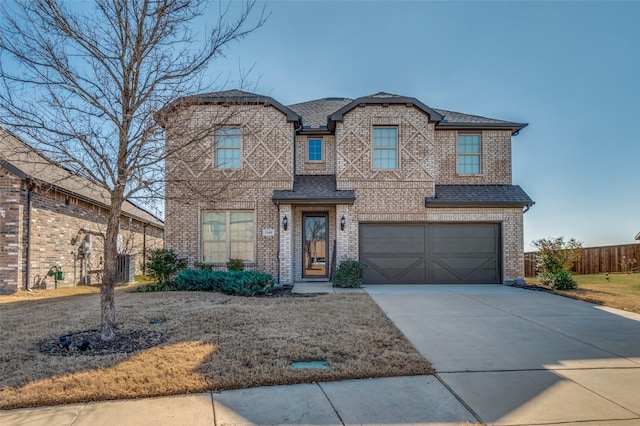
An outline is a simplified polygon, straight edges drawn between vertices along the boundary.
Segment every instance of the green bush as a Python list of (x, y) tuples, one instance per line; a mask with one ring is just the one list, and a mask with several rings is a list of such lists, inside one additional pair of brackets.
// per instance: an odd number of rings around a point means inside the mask
[(556, 290), (571, 290), (577, 288), (577, 283), (574, 279), (572, 275), (569, 271), (560, 271), (556, 273), (546, 277), (546, 284)]
[(175, 285), (177, 290), (191, 291), (214, 291), (232, 295), (252, 296), (256, 295), (267, 294), (272, 291), (274, 282), (272, 275), (255, 271), (212, 271), (204, 269), (200, 270), (193, 270), (187, 269), (180, 272), (175, 279)]
[(241, 259), (230, 259), (227, 263), (227, 269), (230, 271), (244, 271), (245, 267), (244, 261)]
[(358, 261), (351, 259), (346, 259), (341, 261), (332, 280), (334, 286), (345, 288), (356, 288), (361, 286), (363, 275), (363, 267)]
[(169, 281), (159, 282), (160, 283), (148, 284), (142, 285), (137, 287), (132, 290), (134, 292), (140, 292), (144, 293), (149, 292), (172, 291), (176, 290), (175, 284)]
[(551, 238), (542, 239), (532, 242), (537, 249), (536, 258), (536, 265), (540, 282), (555, 289), (562, 290), (577, 288), (577, 284), (570, 273), (574, 263), (580, 260), (582, 253), (582, 243), (574, 239), (565, 241), (563, 237)]
[(153, 249), (146, 252), (147, 260), (146, 269), (148, 275), (156, 279), (156, 283), (163, 283), (169, 281), (179, 272), (187, 267), (187, 260), (183, 258), (179, 258), (177, 254), (173, 250), (161, 249)]

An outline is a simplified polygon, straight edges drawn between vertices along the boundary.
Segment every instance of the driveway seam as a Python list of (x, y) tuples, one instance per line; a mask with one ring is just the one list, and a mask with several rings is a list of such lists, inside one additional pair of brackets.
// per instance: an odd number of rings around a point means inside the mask
[(434, 377), (461, 403), (475, 418), (479, 423), (486, 424), (478, 414), (448, 385), (437, 373), (434, 373)]
[(216, 426), (217, 424), (216, 416), (215, 403), (213, 392), (209, 392), (209, 394), (211, 402), (211, 406), (213, 417), (213, 426)]
[(83, 410), (87, 407), (88, 403), (83, 403), (81, 407), (78, 410), (75, 416), (71, 422), (70, 421), (70, 426), (72, 426), (78, 419)]
[(329, 403), (336, 414), (339, 420), (343, 426), (345, 425), (345, 423), (338, 411), (320, 383), (319, 382), (315, 382), (315, 383), (320, 389), (323, 394)]

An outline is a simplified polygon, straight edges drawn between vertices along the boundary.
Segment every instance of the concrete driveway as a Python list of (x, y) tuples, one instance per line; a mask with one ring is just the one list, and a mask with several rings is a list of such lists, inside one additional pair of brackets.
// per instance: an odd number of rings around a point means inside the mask
[(592, 304), (536, 291), (494, 285), (472, 286), (369, 286), (365, 289), (422, 354), (433, 363), (439, 380), (473, 413), (479, 422), (490, 424), (532, 424), (567, 423), (621, 425), (640, 424), (640, 315), (599, 307)]

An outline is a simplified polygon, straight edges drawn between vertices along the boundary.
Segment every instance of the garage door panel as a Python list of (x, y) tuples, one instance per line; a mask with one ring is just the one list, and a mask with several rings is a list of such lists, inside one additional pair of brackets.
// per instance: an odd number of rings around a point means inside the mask
[(424, 252), (425, 239), (423, 226), (409, 225), (400, 225), (393, 227), (376, 224), (361, 228), (360, 241), (362, 247), (367, 247), (367, 253), (389, 253), (410, 255), (412, 253), (419, 253), (421, 257)]
[(499, 278), (497, 275), (497, 270), (494, 257), (488, 257), (484, 257), (462, 258), (461, 257), (449, 258), (440, 258), (432, 263), (431, 272), (431, 277), (434, 283), (438, 282), (444, 284), (453, 282), (458, 283), (462, 282), (467, 283), (495, 283)]
[(383, 284), (425, 283), (430, 284), (501, 283), (500, 262), (501, 245), (500, 240), (500, 225), (496, 224), (361, 224), (360, 229), (360, 258), (365, 267), (363, 283)]
[(361, 259), (368, 284), (385, 284), (390, 282), (407, 283), (425, 283), (425, 277), (424, 256), (420, 255), (415, 257), (369, 257)]

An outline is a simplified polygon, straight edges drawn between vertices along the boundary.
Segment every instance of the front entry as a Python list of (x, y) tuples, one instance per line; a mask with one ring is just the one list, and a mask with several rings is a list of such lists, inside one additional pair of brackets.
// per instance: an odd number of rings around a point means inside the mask
[(311, 213), (307, 214), (303, 214), (303, 239), (302, 243), (303, 253), (303, 269), (303, 278), (328, 278), (328, 215), (324, 213)]

